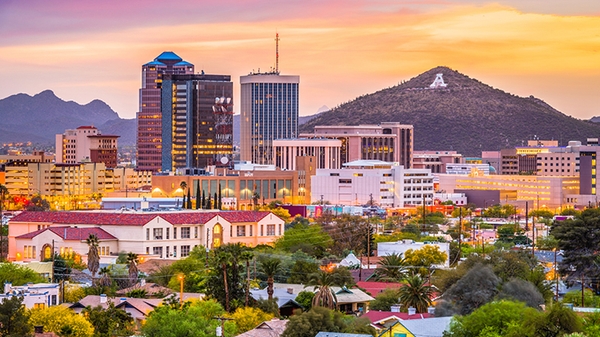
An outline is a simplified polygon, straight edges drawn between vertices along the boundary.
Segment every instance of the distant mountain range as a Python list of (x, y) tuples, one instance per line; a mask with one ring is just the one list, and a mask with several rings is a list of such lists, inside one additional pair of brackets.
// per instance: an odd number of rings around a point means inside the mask
[(84, 105), (70, 101), (66, 102), (59, 98), (49, 89), (33, 96), (25, 94), (16, 94), (0, 100), (0, 143), (15, 142), (29, 142), (43, 144), (54, 144), (55, 135), (64, 133), (65, 129), (72, 129), (85, 125), (92, 125), (96, 127), (104, 134), (115, 134), (120, 136), (119, 145), (134, 145), (136, 137), (136, 119), (122, 119), (107, 104), (100, 100), (94, 100)]
[[(364, 95), (321, 114), (300, 127), (302, 132), (312, 132), (315, 125), (347, 125), (376, 124), (382, 122), (397, 122), (414, 125), (415, 138), (414, 143), (415, 150), (455, 150), (467, 156), (480, 156), (482, 150), (498, 150), (526, 144), (528, 139), (532, 139), (536, 136), (545, 140), (558, 140), (560, 145), (566, 145), (569, 140), (578, 140), (585, 142), (587, 137), (600, 137), (600, 125), (568, 116), (555, 109), (540, 99), (533, 97), (520, 97), (489, 86), (447, 67), (436, 67), (398, 85), (370, 94)], [(429, 88), (438, 74), (442, 74), (446, 86), (435, 89)]]
[[(365, 95), (331, 109), (324, 106), (319, 109), (318, 113), (310, 116), (301, 116), (299, 120), (300, 132), (312, 132), (315, 125), (347, 125), (374, 124), (382, 122), (396, 122), (415, 125), (415, 150), (454, 150), (467, 156), (479, 156), (482, 150), (497, 150), (521, 145), (534, 138), (558, 140), (561, 146), (572, 140), (585, 141), (587, 137), (600, 137), (600, 120), (600, 116), (588, 121), (580, 120), (563, 114), (540, 99), (533, 97), (520, 97), (489, 86), (447, 67), (436, 67), (396, 86)], [(0, 100), (0, 143), (13, 142), (29, 142), (53, 145), (56, 134), (84, 125), (94, 125), (104, 134), (115, 134), (120, 136), (119, 145), (136, 145), (136, 119), (123, 119), (104, 102), (96, 100), (84, 105), (70, 101), (66, 102), (57, 97), (52, 91), (47, 90), (35, 95), (17, 94)], [(234, 115), (234, 143), (239, 146), (240, 116)], [(446, 86), (434, 89), (429, 88), (437, 74), (442, 74)]]

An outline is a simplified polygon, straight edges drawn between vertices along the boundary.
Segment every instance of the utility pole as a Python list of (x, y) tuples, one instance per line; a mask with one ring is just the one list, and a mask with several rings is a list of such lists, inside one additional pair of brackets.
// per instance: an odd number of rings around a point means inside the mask
[(459, 262), (462, 255), (462, 248), (461, 250), (462, 242), (462, 206), (460, 206), (459, 209), (459, 229), (458, 233), (459, 233), (458, 237), (459, 247)]

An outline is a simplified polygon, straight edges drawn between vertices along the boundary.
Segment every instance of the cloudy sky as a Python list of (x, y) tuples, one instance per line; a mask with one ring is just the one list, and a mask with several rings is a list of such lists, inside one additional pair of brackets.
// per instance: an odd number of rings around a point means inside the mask
[(208, 74), (231, 74), (238, 100), (239, 76), (254, 71), (266, 71), (275, 65), (275, 32), (280, 34), (279, 67), (282, 74), (300, 75), (300, 115), (311, 115), (324, 105), (332, 107), (361, 95), (394, 85), (439, 65), (447, 66), (490, 85), (521, 96), (535, 95), (567, 114), (584, 120), (600, 114), (600, 0), (500, 0), (493, 2), (478, 0), (234, 0), (208, 1), (107, 0), (99, 1), (35, 0), (0, 0), (0, 98), (23, 92), (32, 95), (49, 88), (62, 98), (84, 104), (94, 99), (102, 99), (124, 118), (134, 118), (138, 107), (138, 91), (141, 79), (141, 65), (152, 60), (163, 51), (170, 49)]

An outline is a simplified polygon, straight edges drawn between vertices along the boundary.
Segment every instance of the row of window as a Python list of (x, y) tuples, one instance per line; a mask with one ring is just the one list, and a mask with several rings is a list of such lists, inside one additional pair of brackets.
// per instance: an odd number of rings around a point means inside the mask
[[(170, 228), (154, 228), (152, 234), (152, 240), (161, 240), (165, 239), (167, 240), (171, 239), (170, 235), (171, 233)], [(192, 233), (191, 227), (181, 227), (179, 231), (181, 239), (191, 239), (191, 231)], [(173, 233), (173, 239), (177, 239), (178, 235), (177, 227), (173, 227), (172, 235)], [(150, 230), (148, 227), (146, 230), (146, 240), (151, 240), (150, 234)], [(194, 227), (194, 238), (198, 238), (198, 227)]]
[[(152, 254), (157, 255), (161, 258), (165, 257), (166, 258), (174, 257), (174, 258), (178, 257), (178, 246), (172, 246), (168, 246), (162, 247), (152, 247)], [(184, 258), (189, 256), (191, 249), (191, 245), (181, 245), (179, 247), (180, 253), (180, 257)], [(150, 247), (146, 247), (146, 254), (150, 254)], [(166, 254), (163, 256), (163, 252)], [(193, 246), (196, 247), (197, 245)]]

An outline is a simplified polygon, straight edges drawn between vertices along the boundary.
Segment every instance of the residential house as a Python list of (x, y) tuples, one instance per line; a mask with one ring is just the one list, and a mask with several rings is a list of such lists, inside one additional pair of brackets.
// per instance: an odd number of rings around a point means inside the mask
[(266, 321), (260, 324), (255, 328), (241, 334), (237, 335), (237, 337), (279, 337), (285, 331), (288, 321), (289, 320), (281, 320), (277, 318), (274, 318), (269, 321)]
[(19, 297), (23, 297), (23, 305), (29, 309), (36, 308), (43, 308), (51, 306), (58, 305), (59, 295), (59, 284), (49, 283), (28, 284), (23, 286), (13, 286), (8, 282), (4, 284), (4, 291), (0, 295), (0, 303), (5, 299), (9, 299), (16, 296)]
[(406, 320), (398, 320), (388, 328), (381, 333), (378, 337), (443, 337), (443, 333), (449, 328), (452, 317), (448, 316), (449, 317), (439, 317), (422, 319)]

